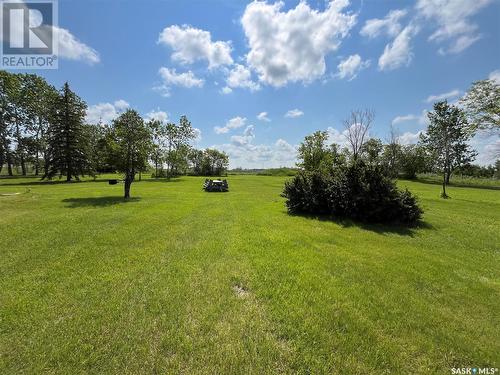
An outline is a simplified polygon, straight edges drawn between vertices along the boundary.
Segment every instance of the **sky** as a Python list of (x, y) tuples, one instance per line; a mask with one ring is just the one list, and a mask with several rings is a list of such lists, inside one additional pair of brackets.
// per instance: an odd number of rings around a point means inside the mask
[[(427, 126), (426, 111), (432, 110), (432, 103), (443, 98), (455, 104), (474, 81), (490, 78), (500, 81), (500, 0), (402, 0), (398, 1), (322, 0), (276, 2), (272, 1), (201, 0), (191, 1), (100, 1), (94, 0), (78, 1), (60, 0), (58, 6), (59, 69), (34, 71), (59, 88), (66, 81), (88, 104), (87, 118), (89, 122), (109, 122), (127, 108), (134, 108), (145, 117), (177, 122), (181, 115), (186, 115), (198, 131), (197, 148), (214, 147), (227, 152), (230, 157), (230, 167), (257, 168), (293, 166), (296, 161), (296, 147), (306, 135), (318, 130), (328, 130), (331, 141), (344, 144), (343, 121), (353, 109), (369, 108), (375, 111), (375, 119), (370, 135), (385, 140), (392, 124), (405, 144), (416, 142)], [(500, 146), (498, 135), (480, 134), (471, 143), (479, 151), (478, 164), (493, 163), (492, 155)]]

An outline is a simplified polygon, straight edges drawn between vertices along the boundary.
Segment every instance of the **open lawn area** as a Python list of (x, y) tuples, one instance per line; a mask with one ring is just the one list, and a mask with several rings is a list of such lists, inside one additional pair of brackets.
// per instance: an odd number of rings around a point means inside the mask
[(207, 193), (201, 190), (204, 177), (184, 177), (170, 181), (146, 179), (132, 184), (131, 201), (123, 202), (123, 184), (112, 186), (103, 180), (75, 183), (43, 183), (33, 178), (0, 179), (0, 374), (25, 373), (270, 373), (330, 373), (351, 374), (388, 373), (449, 373), (452, 367), (500, 367), (500, 189), (490, 186), (479, 188), (449, 186), (450, 200), (439, 199), (440, 186), (428, 182), (399, 181), (417, 195), (425, 211), (422, 225), (412, 229), (288, 215), (281, 193), (286, 177), (229, 176), (229, 193)]

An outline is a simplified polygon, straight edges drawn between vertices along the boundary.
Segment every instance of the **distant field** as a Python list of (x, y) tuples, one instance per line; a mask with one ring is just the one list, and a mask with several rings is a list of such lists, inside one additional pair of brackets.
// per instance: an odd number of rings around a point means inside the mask
[(280, 195), (285, 177), (229, 175), (230, 193), (205, 193), (200, 189), (204, 178), (185, 177), (168, 181), (143, 180), (132, 185), (132, 201), (122, 201), (123, 185), (109, 186), (105, 181), (45, 184), (33, 178), (0, 179), (0, 373), (125, 373), (314, 373), (364, 374), (381, 373), (451, 373), (450, 367), (500, 367), (500, 191), (490, 186), (479, 188), (449, 187), (450, 200), (439, 199), (440, 187), (431, 181), (417, 182), (399, 181), (418, 196), (425, 210), (423, 224), (415, 229), (351, 223), (288, 215)]

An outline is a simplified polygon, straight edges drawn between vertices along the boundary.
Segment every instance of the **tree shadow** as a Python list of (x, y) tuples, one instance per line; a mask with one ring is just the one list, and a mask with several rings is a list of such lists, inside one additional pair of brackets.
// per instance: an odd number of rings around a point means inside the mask
[(141, 181), (140, 181), (137, 179), (136, 178), (135, 182), (150, 182), (169, 183), (180, 182), (182, 181), (181, 178), (177, 177), (167, 178), (163, 178), (159, 177), (161, 178), (152, 178), (144, 179)]
[(431, 224), (421, 220), (412, 226), (408, 226), (401, 223), (368, 223), (346, 218), (340, 218), (325, 214), (321, 215), (304, 213), (290, 213), (288, 215), (302, 217), (308, 219), (335, 223), (345, 228), (356, 227), (382, 235), (391, 234), (395, 234), (412, 237), (420, 230), (424, 229), (428, 230), (435, 229)]
[(108, 181), (107, 179), (85, 180), (75, 180), (69, 182), (65, 180), (42, 180), (38, 179), (33, 181), (13, 182), (8, 180), (14, 180), (14, 178), (9, 178), (5, 179), (10, 182), (4, 183), (4, 178), (2, 177), (0, 180), (0, 186), (30, 186), (51, 185), (68, 184), (68, 185), (72, 184), (93, 183), (107, 183)]
[[(449, 184), (447, 184), (447, 187), (473, 188), (477, 189), (496, 190), (500, 190), (500, 185), (498, 186), (483, 185), (477, 184), (457, 183), (452, 182)], [(422, 178), (417, 178), (419, 179), (411, 180), (407, 180), (410, 181), (415, 182), (419, 182), (424, 184), (437, 185), (442, 186), (442, 182), (430, 179)]]
[(92, 207), (106, 207), (114, 205), (129, 203), (137, 202), (142, 199), (139, 197), (134, 197), (127, 199), (122, 198), (124, 197), (110, 196), (103, 197), (97, 197), (75, 198), (71, 198), (63, 199), (61, 202), (68, 203), (67, 208)]

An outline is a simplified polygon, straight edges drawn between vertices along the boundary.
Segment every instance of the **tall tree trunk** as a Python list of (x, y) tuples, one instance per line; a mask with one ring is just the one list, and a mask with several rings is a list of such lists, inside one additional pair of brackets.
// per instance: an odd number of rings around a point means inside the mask
[(9, 176), (13, 176), (12, 163), (12, 156), (10, 150), (7, 150), (7, 158), (8, 174)]
[(448, 197), (446, 193), (446, 175), (447, 177), (446, 171), (443, 175), (442, 192), (442, 198), (446, 198)]
[(124, 188), (124, 197), (125, 199), (129, 199), (130, 197), (130, 191), (131, 185), (134, 179), (135, 173), (134, 169), (130, 171), (127, 171), (125, 179)]
[(36, 134), (36, 150), (35, 169), (35, 176), (39, 175), (40, 165), (40, 161), (39, 159), (40, 153), (39, 146), (40, 148), (40, 143), (42, 128), (42, 122), (40, 116), (38, 121), (39, 125)]
[(66, 143), (65, 148), (66, 153), (65, 154), (65, 159), (67, 171), (66, 180), (67, 182), (71, 181), (73, 173), (72, 164), (71, 150), (70, 141), (70, 133), (69, 114), (68, 112), (69, 110), (68, 94), (65, 91), (64, 101), (65, 99), (65, 106), (64, 110), (65, 120), (66, 140), (65, 138)]
[(449, 184), (450, 182), (451, 172), (452, 171), (448, 170), (446, 172), (446, 184)]
[(19, 160), (21, 165), (22, 175), (26, 177), (26, 166), (25, 164), (24, 151), (21, 136), (18, 120), (16, 115), (15, 121), (16, 133), (17, 148), (19, 156)]

